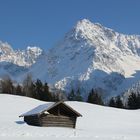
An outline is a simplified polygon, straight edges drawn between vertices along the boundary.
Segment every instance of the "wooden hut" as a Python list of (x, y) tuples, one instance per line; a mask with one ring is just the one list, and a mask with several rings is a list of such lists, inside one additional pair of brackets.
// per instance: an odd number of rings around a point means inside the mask
[(65, 103), (61, 101), (62, 102), (50, 103), (44, 104), (37, 107), (26, 113), (19, 116), (20, 117), (24, 117), (24, 120), (27, 124), (37, 126), (44, 126), (48, 127), (52, 126), (57, 127), (68, 127), (75, 128), (76, 126), (76, 121), (77, 117), (83, 116), (81, 114), (76, 111), (68, 105)]

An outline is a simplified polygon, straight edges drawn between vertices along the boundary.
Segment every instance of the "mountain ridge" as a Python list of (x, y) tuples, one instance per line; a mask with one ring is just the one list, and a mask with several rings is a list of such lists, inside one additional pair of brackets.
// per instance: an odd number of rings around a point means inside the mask
[(34, 46), (33, 47), (29, 46), (24, 50), (14, 50), (6, 41), (5, 43), (1, 41), (0, 42), (0, 61), (10, 62), (16, 65), (21, 66), (28, 67), (35, 63), (35, 61), (43, 52), (43, 50), (38, 47)]
[(19, 78), (23, 79), (28, 73), (32, 74), (33, 79), (41, 79), (42, 81), (46, 81), (51, 85), (58, 89), (68, 92), (72, 89), (76, 90), (79, 89), (82, 91), (82, 96), (87, 96), (87, 93), (93, 88), (99, 89), (105, 98), (116, 95), (120, 94), (132, 86), (132, 84), (137, 83), (140, 78), (140, 73), (137, 71), (140, 70), (140, 35), (126, 35), (116, 32), (109, 28), (104, 27), (100, 24), (96, 23), (94, 24), (86, 19), (82, 20), (77, 22), (77, 24), (67, 33), (62, 41), (56, 46), (50, 49), (46, 54), (40, 55), (35, 60), (35, 62), (30, 65), (27, 71), (24, 72)]

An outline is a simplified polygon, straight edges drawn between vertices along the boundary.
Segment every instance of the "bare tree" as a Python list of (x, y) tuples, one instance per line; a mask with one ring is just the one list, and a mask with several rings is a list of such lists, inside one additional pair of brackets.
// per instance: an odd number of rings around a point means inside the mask
[(31, 74), (27, 74), (27, 75), (24, 80), (23, 83), (23, 91), (25, 96), (29, 97), (33, 97), (33, 84), (32, 75)]
[(6, 77), (5, 75), (1, 81), (1, 89), (2, 93), (14, 94), (14, 88), (13, 83), (11, 79), (7, 74)]

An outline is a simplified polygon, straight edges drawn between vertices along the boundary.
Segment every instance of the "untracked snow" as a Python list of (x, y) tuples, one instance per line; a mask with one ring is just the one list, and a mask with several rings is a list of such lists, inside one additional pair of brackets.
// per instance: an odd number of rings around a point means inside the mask
[(18, 116), (25, 112), (26, 112), (39, 105), (46, 104), (48, 103), (29, 98), (25, 97), (15, 96), (10, 95), (0, 94), (0, 113), (1, 111), (0, 120), (0, 140), (47, 140), (102, 140), (139, 140), (140, 138), (140, 116), (140, 110), (126, 110), (100, 106), (86, 103), (78, 102), (67, 102), (65, 103), (69, 105), (82, 114), (82, 117), (78, 117), (76, 128), (76, 129), (71, 128), (55, 127), (42, 127), (30, 126), (23, 122), (23, 118), (19, 118)]

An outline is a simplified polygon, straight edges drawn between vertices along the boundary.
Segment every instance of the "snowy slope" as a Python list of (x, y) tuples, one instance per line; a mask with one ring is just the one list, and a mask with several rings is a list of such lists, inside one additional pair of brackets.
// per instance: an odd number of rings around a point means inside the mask
[(140, 110), (125, 110), (106, 107), (91, 104), (79, 102), (65, 102), (75, 109), (80, 112), (83, 116), (78, 118), (77, 123), (76, 129), (67, 128), (45, 127), (40, 127), (30, 126), (23, 122), (23, 118), (19, 118), (18, 116), (27, 111), (41, 104), (43, 104), (46, 102), (43, 102), (29, 98), (17, 96), (7, 95), (0, 94), (0, 109), (1, 113), (0, 118), (0, 140), (39, 140), (37, 139), (43, 140), (47, 139), (48, 140), (139, 140), (140, 138), (140, 132), (139, 134), (140, 126)]
[(140, 66), (140, 36), (132, 35), (127, 35), (121, 34), (103, 26), (97, 23), (95, 24), (91, 23), (89, 20), (85, 19), (80, 21), (75, 25), (71, 31), (67, 33), (64, 39), (56, 46), (49, 51), (46, 56), (41, 58), (31, 67), (30, 71), (35, 79), (38, 78), (44, 81), (46, 80), (50, 83), (55, 85), (56, 88), (68, 91), (72, 88), (76, 89), (80, 88), (86, 96), (86, 93), (93, 88), (96, 88), (101, 90), (105, 97), (108, 96), (112, 96), (117, 94), (121, 94), (122, 92), (130, 87), (140, 79), (140, 72), (139, 74)]

